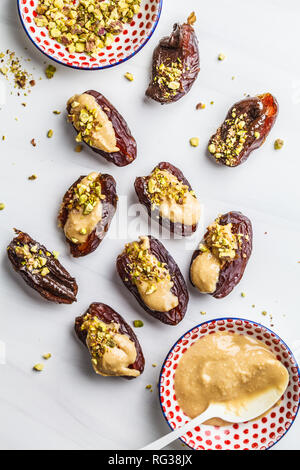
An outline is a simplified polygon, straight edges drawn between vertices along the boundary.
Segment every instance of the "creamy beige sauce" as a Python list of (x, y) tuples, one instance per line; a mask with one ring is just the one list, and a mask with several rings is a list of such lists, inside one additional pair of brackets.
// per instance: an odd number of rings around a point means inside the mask
[[(116, 344), (116, 346), (112, 348), (108, 347), (102, 357), (98, 359), (97, 364), (93, 362), (92, 363), (94, 370), (97, 374), (104, 376), (129, 376), (136, 377), (140, 375), (139, 371), (135, 369), (131, 369), (128, 367), (136, 361), (137, 355), (136, 348), (134, 342), (125, 334), (117, 333), (113, 335), (113, 340)], [(90, 345), (89, 336), (88, 334), (86, 342), (90, 351)], [(112, 323), (112, 327), (118, 328), (118, 325)]]
[(79, 119), (80, 112), (83, 108), (87, 108), (90, 111), (96, 110), (95, 118), (100, 127), (100, 129), (91, 133), (89, 137), (93, 147), (97, 148), (107, 153), (118, 152), (116, 136), (113, 126), (107, 115), (103, 110), (94, 97), (86, 93), (73, 96), (68, 102), (68, 106), (75, 102), (79, 104), (78, 106), (72, 108), (70, 114), (74, 115), (75, 119), (73, 123), (76, 129), (80, 132)]
[[(85, 243), (90, 235), (96, 227), (102, 218), (102, 204), (100, 199), (95, 207), (89, 214), (85, 215), (83, 213), (83, 209), (78, 210), (74, 208), (69, 212), (67, 220), (65, 225), (64, 230), (66, 237), (74, 243), (77, 244)], [(94, 181), (98, 178), (99, 174), (95, 172), (93, 172), (81, 180), (80, 184), (89, 185), (93, 181)], [(80, 233), (81, 229), (85, 229), (87, 233), (83, 234)]]
[(197, 256), (192, 263), (190, 271), (192, 283), (196, 286), (201, 293), (211, 293), (215, 292), (219, 277), (220, 269), (221, 266), (219, 260), (209, 251), (205, 251)]
[[(154, 311), (167, 312), (179, 305), (178, 297), (174, 295), (171, 291), (173, 285), (173, 281), (166, 279), (164, 279), (155, 283), (156, 290), (151, 293), (147, 293), (151, 285), (153, 285), (153, 281), (149, 282), (143, 281), (136, 281), (136, 285), (140, 295), (143, 301), (147, 306), (149, 308)], [(142, 249), (150, 250), (150, 243), (148, 237), (139, 237), (143, 242)], [(154, 255), (150, 255), (152, 256), (156, 262), (157, 260)]]
[[(209, 404), (220, 403), (238, 411), (247, 400), (257, 397), (274, 387), (281, 391), (288, 378), (288, 371), (276, 358), (265, 344), (249, 336), (234, 334), (226, 332), (218, 332), (203, 337), (194, 343), (182, 356), (175, 373), (175, 391), (178, 402), (185, 414), (192, 418), (197, 416), (208, 408)], [(221, 420), (211, 420), (205, 424), (226, 424)]]
[[(198, 200), (188, 191), (185, 194), (182, 204), (178, 204), (174, 199), (168, 197), (164, 198), (159, 207), (159, 212), (161, 217), (166, 218), (170, 220), (174, 223), (180, 223), (186, 225), (194, 225), (198, 223), (201, 215), (201, 206)], [(179, 180), (173, 175), (169, 171), (162, 170), (164, 177), (172, 184), (180, 184)]]

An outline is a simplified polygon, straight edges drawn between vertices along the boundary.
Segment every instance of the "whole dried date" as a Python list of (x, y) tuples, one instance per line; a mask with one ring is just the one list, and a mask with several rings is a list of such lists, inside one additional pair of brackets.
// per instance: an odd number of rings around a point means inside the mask
[[(118, 273), (122, 281), (127, 288), (134, 296), (145, 311), (155, 318), (168, 325), (176, 325), (184, 318), (187, 308), (189, 297), (185, 281), (179, 267), (160, 241), (150, 236), (146, 237), (140, 237), (140, 241), (127, 244), (123, 253), (118, 256), (116, 265)], [(174, 306), (168, 309), (168, 305)]]
[(171, 103), (177, 101), (189, 92), (197, 77), (200, 69), (199, 65), (200, 61), (199, 57), (198, 42), (194, 29), (190, 24), (186, 23), (182, 25), (174, 24), (173, 31), (169, 37), (165, 37), (160, 41), (153, 54), (152, 65), (152, 76), (146, 95), (154, 100), (164, 104)]
[(208, 228), (203, 241), (198, 249), (193, 254), (190, 267), (190, 282), (203, 293), (208, 293), (218, 299), (227, 296), (240, 281), (243, 275), (252, 251), (252, 242), (253, 238), (252, 225), (250, 221), (246, 216), (239, 212), (230, 212), (221, 216)]
[(70, 246), (71, 254), (75, 257), (85, 256), (96, 250), (104, 238), (109, 228), (116, 210), (118, 198), (116, 191), (116, 183), (113, 177), (107, 174), (101, 174), (94, 172), (87, 176), (82, 176), (69, 188), (64, 197), (59, 213), (58, 218), (59, 226), (63, 228), (66, 236), (66, 240)]
[(170, 230), (171, 233), (175, 233), (182, 236), (190, 236), (196, 231), (200, 215), (200, 206), (190, 184), (179, 169), (167, 162), (160, 162), (153, 170), (149, 176), (136, 178), (135, 183), (135, 190), (141, 204), (145, 206), (148, 212), (149, 217), (158, 220), (159, 224)]
[(78, 291), (78, 287), (75, 278), (71, 277), (70, 275), (60, 263), (55, 252), (51, 253), (45, 247), (34, 240), (27, 234), (15, 229), (17, 236), (12, 240), (7, 249), (8, 257), (14, 267), (15, 271), (19, 273), (27, 284), (38, 292), (41, 296), (50, 301), (61, 304), (70, 304), (76, 301), (76, 296)]
[(244, 99), (233, 105), (229, 111), (223, 124), (211, 138), (209, 142), (208, 149), (211, 156), (219, 163), (231, 167), (237, 166), (246, 161), (252, 151), (262, 145), (274, 124), (278, 114), (278, 104), (276, 98), (269, 93), (268, 93)]
[(131, 163), (135, 160), (137, 153), (137, 146), (135, 141), (125, 120), (111, 103), (100, 93), (93, 90), (89, 90), (80, 95), (76, 95), (68, 101), (67, 108), (69, 119), (78, 133), (76, 141), (83, 141), (95, 152), (116, 165), (122, 167)]
[[(125, 335), (134, 345), (136, 353), (136, 357), (133, 363), (128, 365), (128, 370), (137, 371), (136, 375), (122, 375), (126, 378), (130, 379), (143, 373), (145, 362), (141, 346), (135, 334), (132, 329), (120, 315), (107, 305), (102, 303), (92, 303), (85, 314), (76, 318), (75, 323), (75, 332), (80, 341), (87, 347), (89, 347), (87, 343), (88, 331), (84, 326), (85, 322), (92, 320), (95, 318), (107, 325), (114, 325), (115, 332), (120, 335)], [(101, 350), (101, 344), (97, 344), (98, 349), (94, 358), (98, 361), (102, 358), (106, 350), (105, 348)], [(101, 339), (100, 343), (104, 344), (105, 338), (101, 337), (101, 333), (105, 333), (105, 331), (101, 331), (99, 336), (99, 332), (97, 332), (97, 337)], [(106, 346), (107, 349), (114, 347), (113, 344), (108, 342)], [(115, 369), (115, 373), (107, 374), (100, 374), (103, 375), (118, 375)], [(109, 333), (111, 341), (111, 337), (113, 341), (113, 334)], [(91, 348), (89, 348), (92, 356), (93, 356), (93, 352)], [(112, 364), (112, 361), (106, 362)]]

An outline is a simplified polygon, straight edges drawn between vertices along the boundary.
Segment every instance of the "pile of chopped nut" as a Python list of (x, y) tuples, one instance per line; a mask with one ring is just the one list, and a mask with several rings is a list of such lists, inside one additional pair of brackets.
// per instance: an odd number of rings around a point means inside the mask
[(31, 87), (35, 86), (36, 83), (32, 75), (28, 72), (22, 67), (21, 60), (16, 56), (15, 52), (8, 50), (5, 53), (3, 52), (0, 53), (0, 71), (9, 81), (10, 75), (12, 75), (14, 84), (14, 88), (20, 89), (29, 92)]
[(68, 209), (72, 209), (75, 208), (82, 211), (83, 215), (89, 215), (93, 210), (100, 200), (105, 200), (105, 195), (101, 194), (101, 183), (97, 182), (89, 175), (89, 184), (78, 183), (73, 193), (73, 198), (69, 201)]
[(176, 95), (181, 85), (180, 81), (183, 73), (183, 69), (182, 62), (179, 57), (176, 62), (171, 62), (173, 63), (167, 64), (162, 63), (156, 67), (156, 74), (153, 82), (157, 82), (160, 88), (166, 88), (167, 90), (164, 95), (166, 98), (173, 97)]
[(87, 343), (89, 347), (92, 358), (92, 362), (97, 366), (98, 361), (104, 354), (108, 348), (113, 348), (117, 346), (113, 338), (117, 331), (114, 325), (107, 325), (103, 322), (97, 317), (89, 314), (85, 314), (84, 321), (81, 327), (81, 331), (87, 331)]
[[(248, 135), (246, 128), (250, 120), (246, 113), (243, 113), (239, 115), (236, 114), (236, 108), (232, 109), (231, 118), (225, 120), (226, 130), (225, 138), (223, 130), (217, 133), (213, 140), (208, 147), (209, 152), (217, 159), (225, 159), (226, 165), (230, 166), (234, 165), (236, 159), (243, 149)], [(257, 131), (254, 135), (256, 139), (260, 137), (260, 135)]]
[(143, 238), (139, 242), (135, 241), (126, 245), (125, 250), (130, 262), (129, 266), (132, 282), (141, 281), (148, 282), (149, 286), (146, 292), (147, 295), (151, 294), (157, 290), (157, 283), (163, 280), (170, 280), (171, 278), (165, 263), (162, 263), (145, 248)]
[[(174, 200), (179, 204), (183, 204), (186, 193), (189, 192), (189, 188), (177, 179), (177, 182), (171, 181), (166, 177), (165, 171), (156, 168), (152, 173), (148, 181), (147, 189), (149, 194), (153, 209), (158, 206), (166, 199)], [(194, 195), (193, 191), (190, 192)]]
[(65, 46), (70, 53), (85, 53), (95, 57), (101, 48), (111, 45), (114, 40), (114, 36), (120, 34), (123, 29), (123, 24), (130, 22), (135, 14), (139, 13), (141, 0), (79, 0), (77, 3), (72, 0), (40, 0), (36, 9), (37, 15), (35, 22), (38, 27), (47, 27), (50, 36)]
[[(48, 261), (46, 257), (42, 256), (43, 254), (42, 250), (38, 250), (38, 246), (34, 245), (30, 247), (26, 244), (22, 246), (20, 245), (15, 248), (15, 252), (17, 256), (23, 259), (21, 264), (34, 274), (41, 274), (44, 278), (50, 271), (46, 265)], [(49, 256), (51, 255), (49, 252)]]
[(222, 262), (231, 261), (235, 258), (238, 247), (238, 239), (237, 235), (232, 232), (232, 225), (231, 223), (224, 225), (219, 225), (219, 219), (217, 219), (212, 225), (208, 227), (208, 231), (205, 237), (205, 245), (201, 244), (199, 249), (203, 252), (209, 250)]

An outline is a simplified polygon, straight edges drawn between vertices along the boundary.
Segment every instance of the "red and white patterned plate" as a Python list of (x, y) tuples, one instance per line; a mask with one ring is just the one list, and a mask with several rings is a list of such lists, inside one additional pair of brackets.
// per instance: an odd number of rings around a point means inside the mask
[(171, 349), (162, 367), (159, 384), (160, 400), (163, 413), (171, 429), (176, 429), (190, 420), (179, 407), (174, 390), (174, 378), (177, 365), (183, 354), (195, 341), (208, 334), (212, 334), (218, 331), (227, 331), (251, 336), (264, 342), (289, 371), (290, 379), (289, 385), (284, 395), (281, 399), (280, 404), (271, 410), (263, 417), (250, 422), (222, 427), (203, 425), (196, 427), (193, 431), (188, 433), (181, 438), (183, 442), (193, 449), (198, 450), (262, 450), (269, 449), (284, 436), (294, 421), (298, 412), (300, 383), (299, 367), (292, 353), (286, 344), (273, 332), (264, 326), (249, 320), (234, 318), (225, 318), (217, 320), (212, 320), (197, 326), (182, 336)]
[(112, 45), (102, 49), (96, 58), (89, 56), (85, 54), (77, 53), (70, 54), (65, 47), (57, 42), (48, 35), (46, 28), (40, 28), (35, 25), (34, 18), (37, 15), (35, 11), (38, 4), (38, 0), (18, 0), (18, 9), (21, 22), (28, 36), (33, 43), (40, 51), (53, 60), (61, 64), (74, 68), (86, 70), (97, 70), (114, 66), (119, 64), (129, 59), (139, 52), (145, 45), (151, 37), (157, 26), (161, 12), (163, 0), (142, 0), (140, 12), (135, 16), (130, 24), (126, 24), (122, 33), (116, 37)]

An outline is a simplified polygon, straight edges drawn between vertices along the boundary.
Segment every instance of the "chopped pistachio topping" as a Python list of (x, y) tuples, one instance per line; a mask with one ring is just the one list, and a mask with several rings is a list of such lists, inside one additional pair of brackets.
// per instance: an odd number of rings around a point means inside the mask
[[(104, 200), (105, 196), (101, 192), (101, 186), (100, 182), (96, 181), (91, 177), (87, 184), (79, 182), (76, 186), (73, 191), (73, 196), (68, 205), (68, 209), (72, 209), (74, 208), (82, 211), (83, 215), (89, 215), (94, 209), (100, 200)], [(83, 226), (81, 230), (86, 230)], [(79, 241), (77, 240), (73, 242), (76, 243)]]
[(231, 166), (235, 164), (237, 158), (244, 148), (245, 143), (248, 136), (247, 125), (249, 123), (250, 119), (246, 113), (237, 114), (237, 109), (233, 107), (230, 118), (226, 119), (224, 126), (225, 132), (219, 130), (213, 138), (208, 147), (209, 152), (218, 160), (220, 159), (224, 159), (226, 165)]
[(4, 203), (0, 203), (0, 211), (5, 209), (5, 204)]
[(93, 144), (92, 140), (92, 136), (101, 129), (102, 125), (97, 119), (97, 109), (89, 109), (86, 105), (81, 109), (79, 113), (76, 113), (76, 109), (79, 105), (77, 101), (73, 101), (71, 106), (74, 111), (69, 114), (68, 117), (69, 121), (74, 124), (76, 120), (76, 128), (78, 129), (78, 133), (75, 141), (79, 143), (83, 141), (92, 146)]
[(134, 323), (133, 321), (134, 327), (139, 328), (144, 326), (144, 325), (143, 321), (139, 320), (135, 320)]
[(181, 78), (184, 70), (183, 69), (182, 62), (180, 58), (179, 58), (174, 62), (167, 64), (162, 63), (156, 67), (156, 74), (154, 78), (154, 82), (157, 82), (160, 88), (165, 90), (164, 94), (165, 98), (174, 97), (178, 92), (181, 86)]
[(232, 224), (222, 225), (219, 224), (219, 219), (217, 219), (212, 225), (208, 227), (208, 232), (205, 236), (205, 244), (220, 261), (229, 261), (234, 259), (236, 255), (236, 251), (238, 247), (238, 239), (237, 235), (232, 232)]
[(56, 73), (56, 67), (50, 64), (51, 65), (48, 65), (45, 71), (45, 74), (48, 79), (52, 79), (53, 78), (55, 73)]
[(43, 371), (44, 367), (44, 365), (40, 363), (39, 363), (33, 366), (33, 368), (34, 370), (39, 372)]
[(28, 270), (34, 274), (39, 274), (43, 277), (50, 273), (50, 271), (47, 266), (48, 261), (44, 254), (42, 250), (38, 250), (38, 245), (30, 245), (26, 244), (22, 245), (20, 244), (15, 247), (15, 252), (18, 257), (22, 259), (22, 265), (26, 267)]
[(153, 209), (158, 206), (166, 199), (175, 200), (175, 202), (179, 204), (183, 204), (186, 195), (189, 191), (188, 187), (178, 180), (177, 182), (171, 181), (167, 178), (165, 171), (155, 168), (150, 177), (148, 181), (147, 189), (149, 194)]
[(275, 150), (278, 150), (282, 148), (284, 144), (284, 141), (281, 139), (276, 139), (274, 143), (274, 146)]
[(116, 347), (116, 344), (114, 340), (114, 336), (117, 332), (117, 329), (114, 324), (108, 325), (101, 321), (98, 317), (86, 314), (84, 318), (84, 321), (81, 326), (81, 330), (87, 332), (87, 340), (92, 358), (93, 363), (97, 364), (98, 360), (102, 358), (107, 349)]
[(129, 264), (128, 266), (130, 275), (133, 283), (140, 281), (147, 282), (149, 286), (146, 292), (149, 295), (153, 293), (157, 290), (157, 283), (164, 280), (170, 281), (171, 277), (165, 263), (160, 262), (155, 256), (151, 254), (145, 244), (145, 240), (141, 238), (141, 240), (130, 243), (125, 246), (125, 252), (129, 259)]
[(138, 13), (140, 9), (141, 0), (80, 0), (76, 2), (72, 0), (39, 0), (35, 22), (38, 27), (47, 27), (50, 36), (57, 41), (65, 46), (70, 53), (85, 53), (94, 57), (98, 54), (101, 48), (111, 45), (114, 40), (114, 36), (120, 34), (123, 29), (123, 24), (131, 22), (134, 15)]
[(124, 76), (127, 80), (132, 81), (134, 80), (134, 77), (132, 73), (127, 72)]
[(190, 145), (193, 147), (198, 147), (199, 145), (199, 139), (198, 137), (194, 137), (190, 139)]

